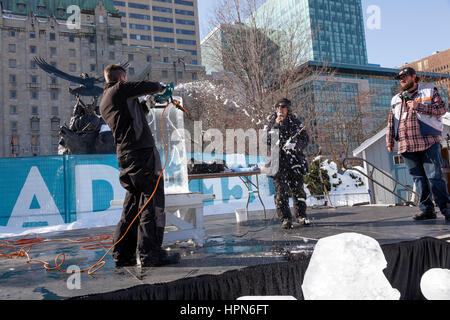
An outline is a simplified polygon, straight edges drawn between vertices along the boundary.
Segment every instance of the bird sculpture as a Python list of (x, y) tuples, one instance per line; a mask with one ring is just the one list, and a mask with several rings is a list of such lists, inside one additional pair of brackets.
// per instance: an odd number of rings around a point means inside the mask
[[(105, 82), (104, 76), (98, 77), (90, 77), (88, 73), (83, 73), (79, 76), (71, 75), (65, 72), (60, 70), (54, 66), (46, 62), (43, 58), (39, 57), (35, 57), (34, 60), (39, 67), (44, 71), (52, 75), (74, 83), (81, 84), (78, 88), (73, 89), (69, 87), (69, 91), (72, 95), (79, 96), (92, 96), (97, 97), (102, 95), (104, 89), (96, 85), (97, 84)], [(129, 65), (128, 61), (124, 63), (119, 64), (126, 69), (127, 69)]]

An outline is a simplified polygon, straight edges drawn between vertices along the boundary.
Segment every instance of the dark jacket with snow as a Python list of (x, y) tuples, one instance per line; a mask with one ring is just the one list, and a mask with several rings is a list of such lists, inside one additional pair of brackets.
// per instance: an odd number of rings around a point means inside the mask
[(132, 151), (151, 148), (155, 147), (155, 142), (148, 124), (147, 118), (148, 110), (147, 105), (139, 103), (138, 97), (150, 94), (159, 93), (165, 89), (159, 82), (141, 81), (139, 82), (113, 82), (106, 84), (102, 99), (100, 106), (100, 112), (104, 120), (111, 129), (117, 148), (117, 155), (119, 157)]
[[(267, 139), (268, 149), (270, 150), (273, 144), (277, 144), (279, 148), (279, 169), (277, 173), (269, 176), (273, 178), (279, 178), (283, 176), (296, 175), (304, 175), (308, 170), (308, 164), (303, 151), (309, 143), (309, 136), (305, 129), (293, 140), (290, 142), (295, 144), (295, 148), (292, 150), (287, 150), (284, 147), (288, 141), (292, 137), (303, 128), (303, 124), (296, 116), (289, 112), (286, 119), (279, 124), (276, 123), (277, 114), (276, 113), (268, 117), (269, 121), (267, 125)], [(271, 132), (278, 129), (279, 135), (279, 141), (271, 141)]]

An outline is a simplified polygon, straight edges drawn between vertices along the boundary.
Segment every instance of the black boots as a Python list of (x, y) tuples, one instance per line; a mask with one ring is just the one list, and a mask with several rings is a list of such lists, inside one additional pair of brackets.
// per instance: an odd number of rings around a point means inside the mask
[(119, 260), (114, 260), (116, 268), (131, 267), (135, 266), (146, 267), (158, 267), (170, 264), (175, 264), (180, 261), (181, 257), (179, 253), (172, 253), (170, 254), (163, 250), (163, 254), (160, 254), (158, 258), (146, 259), (145, 260), (141, 259), (139, 264), (136, 259), (124, 260), (125, 261)]
[(171, 264), (175, 264), (179, 262), (181, 258), (180, 254), (178, 253), (167, 253), (167, 251), (163, 250), (162, 250), (160, 254), (156, 257), (141, 259), (140, 267), (158, 267)]
[(445, 221), (450, 222), (450, 204), (448, 203), (446, 208), (442, 210), (441, 211), (441, 212), (444, 216), (445, 217)]
[(309, 219), (305, 217), (299, 217), (298, 216), (297, 221), (300, 225), (306, 226), (309, 226), (311, 223)]
[(137, 262), (135, 257), (134, 259), (126, 260), (114, 260), (116, 268), (129, 267), (136, 266)]
[(423, 211), (422, 211), (417, 214), (413, 216), (413, 219), (417, 221), (425, 220), (436, 219), (436, 214), (434, 210), (433, 208), (433, 210)]
[[(282, 229), (288, 229), (286, 230), (293, 228), (293, 224), (291, 220), (292, 219), (282, 219), (281, 221), (282, 225)], [(305, 217), (298, 217), (296, 220), (297, 223), (302, 226), (307, 226), (311, 225), (311, 223), (309, 219)]]
[(285, 229), (291, 229), (292, 227), (292, 221), (289, 219), (283, 219), (282, 222), (282, 228)]

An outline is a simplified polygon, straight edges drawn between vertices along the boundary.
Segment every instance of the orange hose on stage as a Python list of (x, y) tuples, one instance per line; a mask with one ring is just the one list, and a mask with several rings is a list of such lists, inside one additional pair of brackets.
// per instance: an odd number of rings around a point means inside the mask
[[(159, 176), (154, 190), (150, 197), (145, 204), (134, 218), (121, 238), (116, 243), (112, 243), (113, 234), (104, 234), (87, 237), (74, 240), (65, 238), (57, 239), (49, 239), (39, 236), (38, 234), (32, 233), (19, 240), (11, 241), (6, 240), (0, 241), (0, 258), (4, 258), (13, 259), (25, 257), (28, 263), (35, 262), (42, 263), (45, 270), (58, 270), (65, 273), (81, 273), (87, 271), (90, 276), (102, 268), (106, 263), (104, 260), (109, 252), (124, 238), (135, 221), (146, 207), (153, 197), (157, 189), (158, 185), (167, 165), (169, 156), (169, 151), (164, 138), (163, 120), (166, 109), (172, 104), (186, 112), (185, 108), (176, 100), (171, 99), (166, 106), (163, 111), (161, 118), (162, 130), (161, 134), (163, 143), (166, 150), (166, 162)], [(50, 267), (48, 262), (42, 260), (30, 258), (29, 253), (34, 245), (51, 242), (66, 242), (84, 244), (80, 249), (87, 250), (95, 250), (101, 248), (109, 248), (100, 260), (90, 267), (82, 270), (69, 272), (61, 267), (65, 261), (65, 253), (59, 253), (55, 259), (55, 267)], [(62, 258), (61, 262), (58, 262), (61, 256)], [(33, 239), (28, 237), (34, 235)]]

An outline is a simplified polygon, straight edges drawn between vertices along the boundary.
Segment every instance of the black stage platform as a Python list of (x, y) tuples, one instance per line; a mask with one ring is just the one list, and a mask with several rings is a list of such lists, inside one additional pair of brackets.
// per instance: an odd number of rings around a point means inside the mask
[[(78, 283), (68, 274), (57, 271), (46, 271), (40, 262), (26, 263), (26, 258), (10, 259), (0, 259), (0, 299), (29, 300), (90, 299), (233, 299), (246, 294), (272, 295), (277, 294), (292, 295), (301, 300), (302, 296), (300, 285), (311, 254), (318, 239), (345, 232), (355, 232), (375, 238), (382, 246), (388, 262), (398, 260), (396, 255), (409, 249), (399, 248), (396, 244), (430, 237), (426, 242), (415, 242), (422, 252), (436, 251), (435, 257), (430, 258), (442, 267), (450, 267), (450, 252), (445, 241), (450, 240), (450, 223), (445, 223), (442, 214), (434, 221), (415, 222), (411, 218), (418, 208), (400, 207), (361, 206), (332, 209), (319, 208), (307, 210), (313, 224), (307, 227), (297, 226), (291, 230), (282, 230), (273, 210), (267, 213), (269, 220), (263, 221), (263, 212), (250, 212), (248, 225), (237, 225), (234, 214), (205, 216), (206, 245), (200, 248), (188, 241), (167, 245), (170, 249), (182, 253), (182, 260), (179, 264), (157, 268), (142, 269), (131, 267), (116, 269), (110, 255), (105, 259), (106, 265), (92, 276), (82, 272)], [(73, 264), (82, 269), (88, 268), (97, 262), (105, 253), (107, 249), (83, 250), (80, 244), (66, 242), (37, 243), (30, 251), (30, 258), (48, 261), (53, 267), (56, 254), (65, 252), (66, 259), (62, 268), (66, 269)], [(48, 239), (78, 239), (95, 235), (113, 233), (114, 227), (77, 230), (39, 235)], [(392, 277), (392, 281), (399, 281), (395, 269), (387, 271)], [(438, 247), (430, 249), (433, 238), (440, 239), (436, 243)], [(405, 294), (403, 298), (421, 298), (416, 294)], [(418, 289), (405, 284), (404, 292)], [(280, 279), (263, 279), (278, 274)], [(298, 281), (291, 289), (286, 283), (294, 282)], [(223, 286), (230, 286), (225, 295)], [(79, 288), (73, 288), (75, 284), (79, 284)], [(245, 281), (251, 281), (246, 286)], [(222, 288), (215, 289), (215, 285)]]

